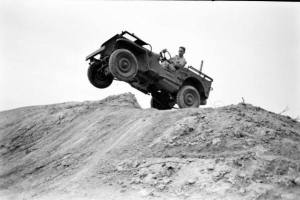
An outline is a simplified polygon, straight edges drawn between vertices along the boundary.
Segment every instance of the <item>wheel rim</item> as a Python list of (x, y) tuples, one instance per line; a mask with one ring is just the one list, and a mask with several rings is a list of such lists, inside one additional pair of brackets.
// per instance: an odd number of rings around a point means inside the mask
[(121, 54), (121, 55), (118, 56), (118, 60), (116, 64), (117, 64), (116, 71), (120, 78), (129, 78), (134, 77), (137, 71), (136, 70), (136, 64), (134, 64), (132, 58), (129, 57), (129, 56)]
[(196, 103), (196, 99), (195, 95), (197, 94), (194, 94), (194, 91), (187, 91), (184, 96), (184, 103), (188, 106), (192, 106)]
[(118, 64), (118, 66), (119, 70), (123, 73), (127, 73), (131, 71), (131, 65), (132, 65), (130, 61), (126, 58), (121, 58)]
[(106, 76), (104, 75), (106, 74), (102, 74), (104, 73), (100, 71), (102, 70), (98, 70), (95, 75), (95, 80), (93, 81), (100, 83), (104, 82), (102, 81), (107, 81), (108, 77)]

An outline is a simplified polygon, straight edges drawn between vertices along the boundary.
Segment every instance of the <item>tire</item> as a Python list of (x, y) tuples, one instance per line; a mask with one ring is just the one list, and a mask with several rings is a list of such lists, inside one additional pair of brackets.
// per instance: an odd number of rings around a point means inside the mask
[(111, 55), (109, 59), (109, 69), (111, 73), (113, 76), (122, 81), (126, 81), (127, 82), (133, 80), (133, 79), (136, 75), (138, 71), (138, 63), (136, 58), (134, 54), (129, 51), (125, 49), (116, 49)]
[(172, 105), (171, 107), (170, 103), (166, 102), (168, 103), (165, 102), (165, 104), (163, 104), (157, 100), (158, 99), (152, 97), (151, 100), (150, 104), (152, 109), (153, 108), (160, 110), (165, 110), (170, 109), (174, 106)]
[(114, 77), (110, 74), (109, 75), (105, 75), (104, 72), (99, 69), (101, 67), (97, 65), (90, 65), (88, 69), (87, 75), (89, 80), (91, 84), (97, 88), (98, 88), (102, 89), (107, 87), (110, 86), (113, 81)]
[(181, 88), (177, 94), (177, 96), (176, 101), (180, 109), (181, 108), (198, 108), (200, 104), (200, 95), (197, 89), (194, 87), (190, 85), (186, 85)]

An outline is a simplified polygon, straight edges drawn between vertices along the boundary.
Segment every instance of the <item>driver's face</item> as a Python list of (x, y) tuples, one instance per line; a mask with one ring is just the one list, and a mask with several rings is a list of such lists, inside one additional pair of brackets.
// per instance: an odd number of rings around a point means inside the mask
[(183, 56), (185, 52), (183, 52), (185, 51), (181, 48), (180, 47), (178, 52), (179, 56)]

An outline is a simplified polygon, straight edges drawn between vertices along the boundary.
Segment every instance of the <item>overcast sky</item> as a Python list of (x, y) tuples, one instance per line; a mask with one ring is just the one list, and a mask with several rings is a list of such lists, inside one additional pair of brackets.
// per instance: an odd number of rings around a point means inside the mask
[(132, 32), (151, 44), (155, 53), (166, 47), (174, 56), (179, 46), (185, 46), (187, 50), (185, 56), (188, 64), (198, 68), (202, 59), (204, 60), (204, 72), (214, 78), (213, 89), (208, 100), (208, 105), (213, 107), (240, 103), (244, 97), (246, 102), (269, 110), (278, 113), (287, 108), (285, 114), (295, 117), (300, 116), (300, 3), (268, 2), (138, 2), (69, 0), (59, 1), (52, 0), (47, 1), (29, 0), (23, 1), (9, 0), (1, 0), (0, 8), (0, 111), (23, 106), (56, 103), (71, 101), (98, 100), (110, 95), (131, 92), (135, 94), (140, 104), (145, 108), (149, 107), (150, 96), (145, 95), (122, 82), (114, 82), (110, 87), (101, 90), (94, 87), (89, 83), (86, 75), (88, 64), (85, 60), (85, 56), (100, 47), (101, 44), (115, 34), (125, 30)]

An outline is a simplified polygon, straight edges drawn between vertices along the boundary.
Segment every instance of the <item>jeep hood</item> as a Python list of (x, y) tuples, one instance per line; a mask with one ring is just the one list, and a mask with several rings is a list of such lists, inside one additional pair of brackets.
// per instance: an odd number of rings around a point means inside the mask
[(93, 57), (101, 53), (105, 48), (105, 47), (103, 44), (99, 49), (93, 52), (86, 57), (86, 60), (88, 60)]

